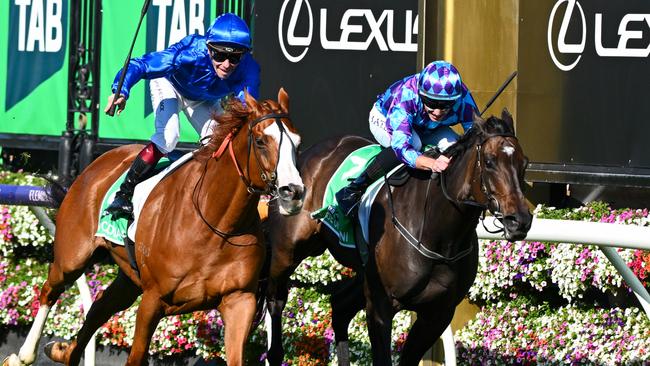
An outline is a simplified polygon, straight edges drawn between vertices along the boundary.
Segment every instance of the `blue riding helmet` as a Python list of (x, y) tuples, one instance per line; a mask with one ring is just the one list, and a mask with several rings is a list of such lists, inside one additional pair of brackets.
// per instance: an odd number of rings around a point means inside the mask
[(231, 13), (226, 13), (217, 17), (206, 33), (206, 40), (209, 45), (217, 45), (232, 48), (235, 50), (250, 50), (251, 46), (251, 40), (249, 28), (243, 19), (236, 15)]
[(438, 100), (456, 100), (462, 95), (462, 82), (461, 77), (458, 71), (451, 63), (444, 61), (434, 61), (425, 67), (419, 75), (418, 82), (418, 93), (428, 98)]

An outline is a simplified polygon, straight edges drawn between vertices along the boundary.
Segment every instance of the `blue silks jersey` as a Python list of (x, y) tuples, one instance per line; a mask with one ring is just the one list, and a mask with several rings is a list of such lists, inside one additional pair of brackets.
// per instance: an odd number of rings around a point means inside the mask
[(387, 119), (386, 124), (387, 130), (391, 137), (391, 146), (401, 161), (415, 168), (415, 160), (422, 154), (414, 148), (411, 143), (412, 130), (415, 130), (419, 136), (425, 140), (428, 133), (440, 126), (452, 126), (460, 123), (465, 131), (472, 127), (473, 121), (473, 111), (477, 110), (476, 104), (470, 92), (463, 83), (462, 88), (462, 94), (442, 121), (435, 122), (428, 117), (418, 93), (418, 78), (419, 74), (415, 74), (398, 81), (391, 85), (383, 94), (379, 95), (375, 105)]
[[(208, 50), (205, 36), (192, 34), (162, 51), (149, 53), (137, 58), (131, 58), (122, 89), (121, 93), (128, 98), (131, 87), (142, 79), (151, 79), (163, 77), (169, 80), (178, 92), (183, 96), (191, 100), (200, 101), (215, 101), (231, 93), (243, 100), (243, 93), (245, 89), (255, 98), (259, 98), (260, 69), (258, 64), (249, 53), (245, 54), (236, 68), (227, 79), (220, 79), (214, 69)], [(117, 73), (112, 88), (114, 94), (116, 92), (122, 70)]]

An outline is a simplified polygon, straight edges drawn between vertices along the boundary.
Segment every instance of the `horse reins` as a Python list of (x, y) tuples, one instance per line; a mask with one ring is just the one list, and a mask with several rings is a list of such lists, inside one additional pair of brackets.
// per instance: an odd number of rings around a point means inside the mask
[[(386, 177), (384, 175), (385, 182), (388, 188), (389, 204), (391, 209), (392, 221), (393, 224), (403, 238), (415, 249), (421, 254), (427, 258), (442, 262), (446, 264), (452, 264), (468, 254), (473, 250), (472, 246), (460, 252), (453, 256), (449, 257), (443, 255), (427, 248), (421, 240), (422, 233), (424, 232), (424, 223), (427, 221), (423, 219), (420, 230), (420, 238), (416, 239), (399, 220), (396, 215), (393, 202), (392, 193)], [(426, 210), (429, 199), (429, 190), (431, 182), (430, 178), (427, 183), (427, 187), (425, 199), (424, 214), (423, 216), (426, 217)]]
[[(277, 166), (280, 160), (280, 155), (281, 145), (283, 141), (283, 135), (287, 133), (281, 120), (283, 118), (289, 119), (289, 114), (271, 113), (260, 117), (254, 120), (249, 123), (248, 142), (248, 150), (246, 168), (246, 175), (242, 170), (234, 152), (232, 142), (240, 129), (236, 129), (232, 131), (226, 136), (218, 149), (212, 154), (212, 158), (219, 160), (227, 148), (239, 176), (246, 187), (249, 194), (269, 194), (274, 198), (277, 194)], [(278, 162), (275, 166), (275, 171), (271, 172), (270, 177), (268, 177), (261, 167), (259, 160), (258, 149), (253, 146), (253, 128), (259, 123), (268, 119), (274, 119), (280, 131), (280, 140), (278, 144)], [(193, 194), (193, 204), (203, 222), (216, 234), (225, 239), (248, 234), (248, 227), (244, 230), (237, 232), (228, 233), (220, 230), (207, 221), (198, 206), (197, 197), (197, 189), (200, 190), (207, 171), (207, 160), (203, 172), (199, 180), (195, 186)], [(254, 186), (250, 178), (250, 159), (251, 151), (253, 152), (258, 168), (261, 172), (261, 178), (266, 184), (265, 189), (261, 189)], [(288, 139), (294, 147), (293, 141)]]
[[(392, 223), (405, 240), (415, 249), (425, 257), (442, 262), (446, 264), (451, 264), (466, 256), (473, 250), (473, 245), (450, 257), (445, 256), (429, 249), (422, 243), (421, 238), (424, 231), (424, 224), (426, 221), (426, 211), (429, 199), (430, 184), (435, 173), (428, 179), (426, 192), (423, 218), (420, 230), (420, 238), (415, 238), (399, 220), (396, 215), (393, 202), (392, 193), (386, 177), (384, 178), (388, 187), (389, 205), (391, 209), (392, 219)], [(460, 211), (459, 205), (465, 205), (477, 207), (481, 209), (482, 222), (485, 229), (491, 233), (503, 232), (503, 227), (491, 232), (484, 224), (485, 211), (489, 209), (489, 202), (492, 201), (496, 203), (496, 208), (494, 211), (490, 210), (497, 218), (503, 217), (498, 201), (494, 197), (487, 189), (483, 175), (483, 170), (481, 164), (481, 152), (483, 144), (492, 137), (511, 137), (517, 139), (516, 135), (510, 134), (492, 134), (482, 139), (480, 143), (476, 145), (477, 158), (475, 168), (479, 170), (480, 188), (482, 192), (486, 197), (487, 203), (483, 204), (472, 200), (458, 200), (451, 197), (447, 191), (446, 182), (446, 175), (445, 171), (439, 173), (440, 179), (441, 190), (446, 199), (452, 203)], [(476, 174), (473, 174), (473, 181), (476, 181)]]

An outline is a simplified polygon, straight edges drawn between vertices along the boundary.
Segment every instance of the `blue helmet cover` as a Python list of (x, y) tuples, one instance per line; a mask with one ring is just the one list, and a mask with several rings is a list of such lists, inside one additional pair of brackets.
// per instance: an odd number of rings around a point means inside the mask
[(226, 13), (217, 17), (206, 33), (207, 43), (239, 49), (243, 48), (247, 50), (251, 49), (251, 40), (250, 31), (247, 25), (243, 19), (236, 15), (231, 13)]

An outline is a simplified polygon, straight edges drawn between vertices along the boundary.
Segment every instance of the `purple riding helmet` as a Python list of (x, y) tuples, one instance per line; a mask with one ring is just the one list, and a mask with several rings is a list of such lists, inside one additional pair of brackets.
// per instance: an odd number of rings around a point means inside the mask
[(434, 61), (425, 67), (419, 75), (418, 82), (418, 90), (419, 94), (427, 98), (437, 100), (457, 100), (462, 94), (462, 81), (459, 73), (455, 66), (448, 62), (444, 61)]

